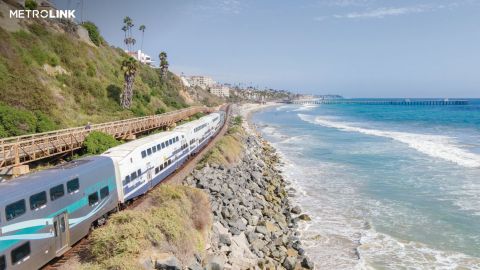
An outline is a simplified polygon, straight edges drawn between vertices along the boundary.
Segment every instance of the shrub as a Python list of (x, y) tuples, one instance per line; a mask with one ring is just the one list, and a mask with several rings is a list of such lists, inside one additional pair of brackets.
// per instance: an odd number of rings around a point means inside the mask
[(9, 136), (17, 136), (36, 132), (36, 116), (29, 112), (24, 110), (18, 109), (4, 105), (0, 105), (0, 126), (2, 126), (3, 131), (4, 135)]
[(26, 0), (25, 3), (25, 8), (29, 10), (33, 10), (37, 9), (38, 5), (36, 1), (34, 0)]
[(106, 151), (110, 148), (116, 146), (120, 144), (120, 142), (118, 141), (112, 136), (102, 132), (96, 131), (92, 131), (87, 137), (84, 142), (84, 145), (88, 154), (100, 154)]
[(57, 129), (57, 125), (55, 123), (50, 117), (43, 113), (39, 111), (36, 111), (35, 113), (37, 120), (36, 127), (36, 131), (39, 132), (44, 132), (51, 131)]
[(99, 30), (97, 26), (92, 22), (87, 21), (86, 23), (85, 21), (82, 25), (88, 32), (90, 39), (95, 45), (100, 46), (101, 42), (101, 38)]

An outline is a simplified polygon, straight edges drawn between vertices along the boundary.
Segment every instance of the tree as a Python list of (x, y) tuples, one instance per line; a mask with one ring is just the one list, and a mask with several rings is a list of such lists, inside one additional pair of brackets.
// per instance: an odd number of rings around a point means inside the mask
[(102, 42), (102, 38), (101, 36), (98, 27), (92, 22), (88, 21), (83, 23), (82, 24), (82, 25), (88, 32), (90, 40), (97, 46), (101, 46), (100, 45)]
[(132, 104), (133, 94), (133, 86), (137, 70), (138, 65), (136, 60), (132, 57), (125, 58), (122, 62), (121, 68), (124, 73), (124, 90), (120, 97), (121, 102), (121, 106), (125, 109), (129, 109), (130, 108)]
[(125, 24), (122, 28), (121, 27), (122, 31), (124, 31), (124, 42), (126, 45), (127, 35), (127, 31), (128, 29), (126, 25)]
[(169, 64), (167, 58), (167, 53), (163, 51), (159, 54), (160, 64), (160, 69), (162, 78), (165, 78), (168, 72), (168, 68)]
[[(124, 23), (124, 27), (126, 27), (126, 31), (125, 29), (126, 34), (127, 34), (125, 40), (124, 38), (124, 42), (127, 46), (127, 50), (131, 51), (133, 50), (133, 46), (136, 42), (132, 35), (132, 31), (131, 31), (134, 25), (132, 19), (128, 16), (126, 16), (123, 21)], [(128, 34), (126, 33), (128, 32)], [(123, 28), (122, 29), (123, 31)]]
[(86, 138), (83, 144), (84, 144), (85, 147), (88, 154), (97, 155), (101, 154), (111, 148), (120, 144), (114, 137), (108, 134), (98, 131), (92, 131)]
[(34, 0), (26, 0), (25, 3), (25, 8), (28, 10), (36, 10), (38, 6), (38, 3)]
[(145, 25), (141, 25), (139, 28), (140, 31), (142, 31), (141, 47), (141, 50), (143, 50), (143, 48), (144, 34), (146, 27)]

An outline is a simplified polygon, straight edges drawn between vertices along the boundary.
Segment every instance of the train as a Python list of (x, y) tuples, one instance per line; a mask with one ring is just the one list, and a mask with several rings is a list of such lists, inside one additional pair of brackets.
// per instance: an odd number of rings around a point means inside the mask
[(226, 119), (226, 112), (218, 111), (181, 125), (171, 130), (151, 135), (113, 147), (100, 155), (82, 158), (48, 169), (0, 183), (0, 270), (39, 269), (56, 257), (60, 257), (76, 243), (89, 234), (91, 229), (104, 223), (109, 215), (119, 210), (160, 183), (205, 146), (221, 129)]

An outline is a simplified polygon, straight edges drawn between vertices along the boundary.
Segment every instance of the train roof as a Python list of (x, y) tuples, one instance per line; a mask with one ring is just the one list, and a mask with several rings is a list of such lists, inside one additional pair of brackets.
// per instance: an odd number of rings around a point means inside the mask
[(111, 163), (110, 158), (99, 156), (91, 156), (72, 161), (67, 163), (37, 172), (28, 174), (17, 178), (0, 182), (0, 202), (13, 198), (26, 193), (28, 189), (32, 191), (39, 190), (47, 190), (57, 184), (61, 183), (70, 178), (75, 178), (81, 173), (94, 168), (98, 166), (103, 165), (107, 162)]
[(184, 131), (186, 129), (191, 129), (212, 119), (216, 116), (217, 116), (217, 113), (211, 113), (211, 114), (204, 116), (199, 119), (189, 122), (175, 128), (174, 130), (180, 131)]
[(180, 135), (180, 132), (171, 131), (167, 131), (152, 135), (139, 139), (111, 148), (102, 154), (102, 156), (106, 156), (110, 157), (114, 159), (119, 159), (123, 158), (128, 155), (132, 152), (139, 148), (151, 143), (154, 141), (159, 140), (164, 138), (166, 139), (171, 137)]

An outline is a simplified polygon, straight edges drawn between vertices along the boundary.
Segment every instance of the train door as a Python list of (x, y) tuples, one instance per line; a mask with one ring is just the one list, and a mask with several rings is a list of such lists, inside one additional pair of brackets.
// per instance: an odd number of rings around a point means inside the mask
[(67, 212), (64, 212), (55, 217), (53, 221), (54, 225), (55, 241), (56, 249), (56, 253), (57, 255), (61, 255), (69, 246), (69, 231), (68, 216)]
[(147, 177), (148, 185), (151, 189), (153, 187), (152, 178), (152, 171), (153, 169), (150, 162), (148, 162), (147, 165)]

